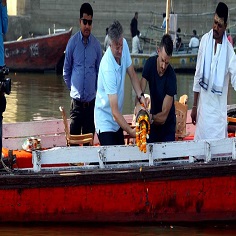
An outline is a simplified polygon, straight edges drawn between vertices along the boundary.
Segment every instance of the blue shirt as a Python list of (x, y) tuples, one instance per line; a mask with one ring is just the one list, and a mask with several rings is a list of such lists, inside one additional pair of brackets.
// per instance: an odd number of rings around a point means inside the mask
[(88, 102), (94, 99), (96, 95), (97, 83), (97, 78), (98, 74), (99, 66), (102, 56), (102, 51), (100, 43), (91, 33), (86, 44), (83, 43), (83, 37), (81, 31), (79, 31), (71, 37), (67, 44), (65, 57), (64, 64), (63, 74), (64, 80), (67, 86), (70, 91), (70, 96), (75, 99), (84, 102)]
[(106, 51), (101, 61), (98, 77), (98, 88), (95, 103), (95, 127), (97, 133), (102, 132), (116, 132), (120, 127), (113, 117), (108, 96), (110, 94), (117, 94), (118, 100), (118, 108), (121, 114), (122, 113), (124, 101), (124, 89), (126, 73), (127, 69), (132, 63), (128, 45), (125, 39), (123, 39), (123, 45), (121, 61), (121, 65), (117, 64), (117, 63), (113, 55), (110, 46)]
[(8, 19), (7, 10), (7, 6), (2, 6), (1, 2), (0, 4), (0, 20), (1, 18), (0, 27), (0, 33), (1, 31), (0, 36), (0, 66), (1, 66), (5, 65), (4, 54), (5, 56), (4, 52), (3, 35), (6, 34), (6, 33), (8, 29)]

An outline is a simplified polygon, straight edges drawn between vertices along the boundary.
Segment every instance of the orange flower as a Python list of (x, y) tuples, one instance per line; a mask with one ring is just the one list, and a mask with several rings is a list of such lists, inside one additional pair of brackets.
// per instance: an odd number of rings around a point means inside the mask
[(143, 114), (145, 115), (140, 115), (137, 120), (136, 125), (136, 144), (139, 148), (139, 150), (145, 153), (146, 153), (147, 136), (150, 132), (150, 124), (148, 114)]

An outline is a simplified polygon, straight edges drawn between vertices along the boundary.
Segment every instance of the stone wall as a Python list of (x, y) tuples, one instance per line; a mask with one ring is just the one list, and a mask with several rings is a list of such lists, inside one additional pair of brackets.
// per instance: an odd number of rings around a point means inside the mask
[[(19, 37), (20, 36), (27, 37), (29, 32), (34, 32), (35, 35), (40, 34), (47, 34), (50, 28), (52, 33), (55, 24), (55, 28), (63, 28), (68, 29), (73, 26), (73, 34), (79, 30), (79, 25), (78, 23), (80, 6), (85, 1), (75, 0), (17, 0), (17, 16), (10, 16), (9, 25), (9, 31), (6, 37), (7, 40), (11, 40)], [(162, 13), (165, 12), (166, 1), (140, 0), (121, 0), (117, 1), (111, 0), (99, 0), (89, 1), (94, 9), (93, 33), (100, 41), (102, 44), (105, 36), (105, 30), (114, 19), (118, 19), (124, 27), (124, 35), (130, 44), (130, 33), (129, 28), (130, 22), (134, 15), (135, 10), (139, 12), (138, 27), (144, 36), (147, 32), (148, 28), (153, 22), (157, 25), (160, 26), (162, 22)], [(199, 34), (201, 34), (207, 31), (212, 27), (213, 17), (213, 13), (217, 4), (220, 1), (212, 0), (207, 1), (203, 0), (196, 1), (190, 0), (172, 0), (172, 10), (178, 14), (178, 27), (180, 27), (183, 34), (186, 34), (186, 38), (183, 36), (184, 40), (188, 41), (189, 39), (187, 35), (191, 35), (192, 29), (196, 29)], [(236, 5), (235, 0), (225, 0), (231, 10), (230, 11), (230, 25), (236, 24)], [(153, 33), (155, 32), (149, 30), (148, 34)]]

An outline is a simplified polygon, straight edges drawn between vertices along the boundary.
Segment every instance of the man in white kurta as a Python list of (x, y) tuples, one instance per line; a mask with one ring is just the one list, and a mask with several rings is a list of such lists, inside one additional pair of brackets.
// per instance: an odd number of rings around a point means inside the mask
[[(235, 91), (236, 89), (236, 57), (232, 45), (228, 42), (225, 31), (227, 24), (227, 19), (219, 12), (222, 8), (222, 4), (217, 12), (217, 9), (214, 18), (213, 29), (202, 37), (199, 49), (193, 87), (194, 95), (194, 102), (191, 115), (193, 124), (196, 124), (195, 140), (207, 139), (226, 138), (227, 136), (227, 98), (229, 81), (231, 78), (231, 83)], [(227, 15), (228, 17), (228, 10)]]
[(142, 51), (141, 44), (140, 46), (140, 41), (139, 37), (140, 33), (141, 32), (137, 31), (137, 35), (136, 36), (132, 38), (132, 53), (141, 53)]

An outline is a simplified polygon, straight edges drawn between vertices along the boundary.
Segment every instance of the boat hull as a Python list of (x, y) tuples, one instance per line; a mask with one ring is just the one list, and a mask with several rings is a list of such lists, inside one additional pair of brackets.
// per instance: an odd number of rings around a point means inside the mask
[(152, 167), (144, 167), (141, 169), (132, 169), (85, 171), (75, 171), (52, 173), (28, 174), (0, 175), (0, 222), (25, 222), (38, 221), (71, 222), (119, 222), (123, 223), (140, 222), (184, 222), (189, 223), (207, 221), (236, 221), (236, 206), (235, 202), (236, 194), (236, 164), (234, 161), (230, 163), (202, 164), (194, 164), (186, 166)]
[(5, 64), (10, 70), (15, 71), (36, 71), (57, 70), (57, 66), (63, 58), (65, 49), (68, 41), (72, 33), (72, 27), (70, 30), (60, 33), (53, 34), (49, 35), (32, 38), (24, 39), (18, 41), (14, 41), (4, 42), (5, 56)]

